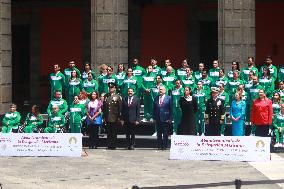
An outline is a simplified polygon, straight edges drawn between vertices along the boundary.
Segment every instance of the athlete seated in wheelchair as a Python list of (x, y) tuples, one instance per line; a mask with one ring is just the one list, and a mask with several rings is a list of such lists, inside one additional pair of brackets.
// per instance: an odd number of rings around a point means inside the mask
[(16, 111), (17, 109), (17, 105), (15, 104), (11, 104), (10, 107), (10, 111), (6, 113), (5, 113), (4, 117), (2, 121), (2, 133), (18, 133), (18, 129), (20, 125), (21, 117), (20, 113)]
[(39, 106), (35, 105), (34, 104), (31, 108), (31, 110), (27, 115), (25, 121), (23, 125), (19, 126), (19, 132), (30, 133), (38, 133), (43, 132), (43, 126), (42, 128), (43, 123), (43, 119), (42, 115), (41, 115), (39, 110)]
[(59, 107), (57, 105), (53, 105), (52, 108), (52, 114), (49, 116), (47, 125), (45, 129), (44, 128), (44, 133), (62, 133), (66, 132), (66, 128), (65, 125), (66, 121), (65, 120), (65, 116), (60, 113), (59, 111)]

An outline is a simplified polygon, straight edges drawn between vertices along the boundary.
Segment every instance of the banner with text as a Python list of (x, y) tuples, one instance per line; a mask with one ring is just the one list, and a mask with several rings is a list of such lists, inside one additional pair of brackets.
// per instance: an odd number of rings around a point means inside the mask
[(80, 157), (82, 150), (82, 133), (14, 133), (8, 134), (0, 134), (0, 156), (63, 156)]
[(194, 136), (176, 135), (172, 135), (171, 140), (170, 159), (175, 160), (213, 160), (236, 161), (270, 161), (270, 146), (271, 138), (267, 137), (263, 137), (243, 136), (239, 137), (229, 136)]

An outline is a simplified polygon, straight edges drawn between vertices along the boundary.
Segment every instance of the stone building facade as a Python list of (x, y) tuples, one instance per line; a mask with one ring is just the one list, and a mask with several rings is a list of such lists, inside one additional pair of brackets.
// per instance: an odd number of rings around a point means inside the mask
[[(90, 47), (91, 61), (95, 66), (104, 63), (115, 66), (119, 63), (129, 64), (129, 42), (129, 18), (128, 14), (129, 8), (129, 0), (91, 0), (91, 18), (90, 22), (91, 36)], [(227, 71), (230, 67), (231, 62), (237, 55), (239, 60), (245, 62), (248, 56), (255, 56), (255, 0), (218, 0), (218, 56)], [(1, 75), (0, 92), (0, 113), (6, 112), (12, 100), (12, 53), (11, 30), (11, 0), (0, 0), (0, 71)]]

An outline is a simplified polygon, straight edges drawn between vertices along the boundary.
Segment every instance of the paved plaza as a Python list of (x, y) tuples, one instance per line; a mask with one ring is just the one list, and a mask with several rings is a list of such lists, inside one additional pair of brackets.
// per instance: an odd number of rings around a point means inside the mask
[(165, 189), (186, 188), (209, 188), (226, 189), (235, 188), (234, 181), (237, 178), (241, 179), (243, 184), (242, 189), (250, 188), (254, 189), (279, 189), (284, 182), (284, 159), (280, 156), (276, 154), (272, 154), (272, 161), (267, 163), (228, 162), (220, 161), (179, 161), (169, 160), (169, 151), (157, 151), (154, 149), (145, 149), (141, 148), (130, 151), (120, 148), (116, 150), (106, 150), (105, 148), (93, 149), (95, 150), (84, 149), (86, 155), (79, 158), (57, 157), (0, 157), (0, 181), (3, 189), (28, 189), (47, 188), (54, 189), (101, 188), (120, 189), (131, 188), (134, 184), (141, 188)]

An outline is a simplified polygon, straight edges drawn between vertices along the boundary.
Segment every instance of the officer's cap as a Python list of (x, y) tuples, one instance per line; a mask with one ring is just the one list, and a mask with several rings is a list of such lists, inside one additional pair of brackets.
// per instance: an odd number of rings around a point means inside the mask
[(113, 88), (114, 86), (116, 89), (117, 85), (115, 83), (111, 82), (112, 83), (108, 83), (109, 88)]
[(219, 88), (215, 87), (211, 87), (211, 92), (215, 92), (218, 93), (219, 92)]

